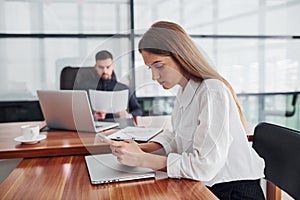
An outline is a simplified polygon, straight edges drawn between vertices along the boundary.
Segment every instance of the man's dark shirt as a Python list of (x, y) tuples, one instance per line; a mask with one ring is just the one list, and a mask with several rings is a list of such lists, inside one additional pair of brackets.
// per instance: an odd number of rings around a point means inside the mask
[[(129, 90), (128, 111), (128, 112), (134, 116), (141, 116), (143, 115), (143, 111), (136, 98), (132, 91), (130, 91), (129, 87), (126, 85), (117, 81), (114, 73), (114, 71), (111, 79), (105, 80), (101, 78), (99, 80), (99, 77), (95, 70), (91, 70), (87, 71), (79, 71), (76, 78), (74, 85), (74, 89), (79, 90), (87, 90), (91, 89), (105, 91), (117, 91), (124, 90), (128, 89)], [(105, 118), (112, 118), (114, 117), (112, 113), (107, 113)]]

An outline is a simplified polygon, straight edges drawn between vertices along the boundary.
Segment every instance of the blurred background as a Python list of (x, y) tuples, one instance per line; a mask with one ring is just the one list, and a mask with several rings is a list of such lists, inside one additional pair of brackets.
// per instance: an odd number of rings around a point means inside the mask
[(170, 115), (172, 111), (174, 98), (177, 88), (165, 91), (151, 79), (151, 71), (145, 67), (141, 57), (136, 48), (141, 35), (156, 21), (165, 20), (176, 22), (185, 28), (199, 48), (207, 57), (216, 69), (230, 82), (237, 93), (248, 121), (254, 125), (262, 121), (267, 121), (300, 130), (300, 100), (296, 98), (300, 92), (300, 0), (137, 0), (0, 0), (0, 122), (17, 121), (30, 121), (43, 119), (37, 98), (36, 89), (60, 89), (60, 74), (62, 69), (67, 66), (86, 67), (94, 65), (94, 55), (99, 50), (105, 49), (111, 51), (115, 58), (115, 71), (119, 80), (127, 84), (136, 91), (136, 95), (144, 110), (144, 115)]

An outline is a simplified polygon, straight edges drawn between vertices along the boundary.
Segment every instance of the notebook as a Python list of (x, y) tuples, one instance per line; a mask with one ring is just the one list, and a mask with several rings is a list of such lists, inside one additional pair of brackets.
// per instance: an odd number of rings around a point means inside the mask
[(111, 154), (100, 154), (98, 155), (93, 155), (85, 156), (85, 159), (90, 179), (92, 184), (100, 184), (116, 182), (125, 181), (135, 180), (139, 179), (154, 178), (156, 173), (152, 169), (137, 167), (133, 167), (124, 165), (118, 162), (116, 157)]
[(108, 136), (108, 139), (117, 140), (131, 139), (136, 141), (139, 142), (146, 142), (164, 130), (161, 128), (150, 128), (138, 127), (128, 126), (118, 131), (113, 133)]
[(117, 127), (120, 123), (112, 122), (102, 122), (94, 121), (88, 97), (86, 91), (76, 90), (62, 90), (54, 91), (38, 90), (37, 93), (42, 112), (45, 119), (46, 123), (49, 128), (54, 129), (74, 130), (86, 132), (98, 132), (106, 130), (112, 128)]

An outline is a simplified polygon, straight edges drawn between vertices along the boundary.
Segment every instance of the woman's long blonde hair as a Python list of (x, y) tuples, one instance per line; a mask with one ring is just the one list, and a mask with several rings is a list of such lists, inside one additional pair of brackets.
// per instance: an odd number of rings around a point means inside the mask
[(143, 36), (139, 43), (138, 47), (140, 52), (145, 51), (155, 54), (171, 56), (182, 68), (182, 73), (187, 79), (191, 79), (198, 82), (203, 80), (212, 78), (217, 79), (221, 81), (229, 88), (234, 99), (239, 112), (240, 118), (243, 125), (246, 131), (246, 121), (240, 105), (237, 98), (236, 94), (231, 86), (228, 81), (223, 78), (208, 62), (201, 53), (192, 40), (182, 27), (175, 23), (164, 21), (160, 21), (153, 24), (150, 28)]

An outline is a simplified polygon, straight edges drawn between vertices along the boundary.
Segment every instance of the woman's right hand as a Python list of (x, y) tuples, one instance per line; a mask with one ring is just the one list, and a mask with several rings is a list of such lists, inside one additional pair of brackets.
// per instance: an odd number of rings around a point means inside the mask
[(121, 163), (125, 165), (132, 166), (144, 167), (153, 169), (154, 170), (167, 171), (167, 157), (144, 152), (140, 147), (138, 143), (137, 143), (133, 140), (126, 140), (122, 141), (112, 141), (109, 143), (112, 151), (112, 154), (117, 157), (117, 160)]
[(110, 143), (110, 147), (114, 156), (116, 156), (119, 162), (125, 165), (132, 166), (141, 166), (141, 162), (144, 156), (142, 156), (146, 153), (142, 151), (138, 144), (133, 140), (126, 140), (122, 141), (114, 141)]

